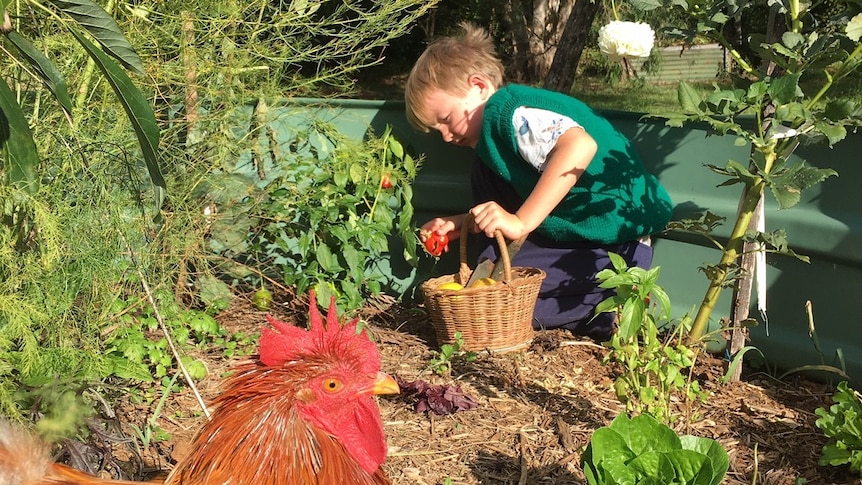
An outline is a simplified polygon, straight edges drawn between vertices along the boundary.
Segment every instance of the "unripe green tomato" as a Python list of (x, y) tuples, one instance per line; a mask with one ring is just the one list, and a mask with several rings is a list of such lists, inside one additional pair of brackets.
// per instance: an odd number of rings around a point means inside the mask
[(261, 288), (256, 291), (252, 298), (252, 302), (255, 308), (260, 311), (264, 311), (268, 310), (272, 301), (272, 295), (270, 291), (265, 288)]

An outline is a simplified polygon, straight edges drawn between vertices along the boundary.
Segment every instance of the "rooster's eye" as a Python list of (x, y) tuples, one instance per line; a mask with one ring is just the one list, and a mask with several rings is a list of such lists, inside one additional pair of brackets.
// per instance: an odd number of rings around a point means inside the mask
[(333, 393), (338, 391), (342, 388), (342, 384), (340, 380), (333, 378), (328, 378), (323, 381), (323, 389), (327, 392)]

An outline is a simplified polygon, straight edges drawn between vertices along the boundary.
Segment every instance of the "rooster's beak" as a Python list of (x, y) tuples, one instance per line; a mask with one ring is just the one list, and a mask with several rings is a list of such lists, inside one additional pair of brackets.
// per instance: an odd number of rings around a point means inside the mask
[(376, 379), (373, 383), (367, 390), (370, 394), (380, 395), (387, 394), (400, 394), (400, 388), (394, 378), (383, 372), (378, 372)]

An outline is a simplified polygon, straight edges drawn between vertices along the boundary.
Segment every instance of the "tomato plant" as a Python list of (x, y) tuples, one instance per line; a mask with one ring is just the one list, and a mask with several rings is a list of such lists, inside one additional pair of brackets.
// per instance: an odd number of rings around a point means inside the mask
[(427, 252), (433, 256), (438, 257), (447, 249), (449, 241), (448, 235), (444, 234), (430, 233), (424, 241), (424, 246)]
[[(416, 228), (413, 223), (412, 184), (420, 167), (420, 161), (413, 158), (387, 128), (382, 134), (359, 141), (348, 138), (331, 125), (321, 122), (299, 129), (292, 137), (284, 156), (269, 162), (265, 180), (256, 183), (261, 189), (253, 198), (240, 191), (235, 206), (225, 206), (210, 231), (210, 246), (244, 266), (249, 266), (301, 294), (315, 287), (319, 301), (328, 302), (331, 295), (336, 295), (339, 306), (347, 311), (361, 307), (367, 295), (376, 295), (391, 285), (390, 277), (378, 269), (381, 260), (400, 254), (409, 265), (415, 265), (417, 260)], [(260, 278), (254, 272), (238, 271), (237, 276), (258, 287)], [(398, 236), (403, 247), (391, 246)]]

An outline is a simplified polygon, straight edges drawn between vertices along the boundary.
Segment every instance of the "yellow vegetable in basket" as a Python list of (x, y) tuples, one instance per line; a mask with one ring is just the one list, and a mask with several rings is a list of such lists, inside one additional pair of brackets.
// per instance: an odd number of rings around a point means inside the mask
[(470, 288), (476, 288), (480, 287), (491, 286), (495, 284), (496, 282), (495, 280), (489, 277), (484, 277), (486, 278), (481, 278), (473, 282), (470, 286)]
[(463, 289), (464, 287), (460, 284), (456, 282), (448, 282), (440, 285), (435, 289), (438, 290), (452, 290), (459, 291)]

